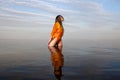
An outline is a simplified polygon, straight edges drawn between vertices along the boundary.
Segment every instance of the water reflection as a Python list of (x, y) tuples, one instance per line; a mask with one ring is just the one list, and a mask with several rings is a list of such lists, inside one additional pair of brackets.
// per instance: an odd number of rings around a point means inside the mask
[(62, 73), (62, 69), (64, 62), (64, 58), (62, 52), (62, 47), (48, 47), (51, 54), (51, 61), (54, 68), (54, 74), (57, 80), (61, 80), (61, 78), (63, 74)]

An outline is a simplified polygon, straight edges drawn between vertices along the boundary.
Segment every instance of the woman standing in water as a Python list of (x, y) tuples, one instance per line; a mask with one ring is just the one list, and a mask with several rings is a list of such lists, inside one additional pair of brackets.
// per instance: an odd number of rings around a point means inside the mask
[(57, 17), (56, 15), (55, 23), (52, 30), (51, 34), (50, 39), (48, 42), (48, 46), (62, 46), (62, 38), (64, 31), (64, 29), (62, 23), (64, 20), (63, 16), (59, 15)]

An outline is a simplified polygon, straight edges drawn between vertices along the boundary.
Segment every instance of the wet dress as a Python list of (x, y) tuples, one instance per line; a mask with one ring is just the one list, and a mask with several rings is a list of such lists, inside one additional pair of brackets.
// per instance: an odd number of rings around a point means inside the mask
[(56, 22), (53, 27), (51, 34), (51, 35), (53, 39), (56, 38), (57, 40), (61, 40), (62, 37), (64, 32), (64, 28), (61, 26), (59, 22)]

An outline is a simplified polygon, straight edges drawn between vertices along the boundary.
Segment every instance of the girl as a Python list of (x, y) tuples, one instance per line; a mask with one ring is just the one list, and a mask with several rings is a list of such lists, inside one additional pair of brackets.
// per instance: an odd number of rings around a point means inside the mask
[(54, 23), (53, 29), (51, 33), (50, 40), (48, 42), (48, 46), (62, 46), (62, 38), (64, 31), (64, 29), (62, 23), (64, 20), (64, 18), (60, 15), (58, 15), (55, 20), (55, 25)]

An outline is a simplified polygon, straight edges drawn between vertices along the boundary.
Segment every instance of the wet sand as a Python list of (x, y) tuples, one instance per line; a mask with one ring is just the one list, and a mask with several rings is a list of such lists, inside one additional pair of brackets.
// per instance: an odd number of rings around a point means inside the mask
[[(64, 46), (60, 49), (56, 48), (48, 48), (47, 43), (47, 39), (44, 40), (40, 39), (1, 39), (0, 42), (0, 80), (56, 80), (54, 79), (61, 80), (120, 80), (120, 49), (119, 44), (117, 41), (116, 43), (101, 41), (79, 40), (75, 41), (75, 40), (68, 41), (67, 39), (62, 42), (64, 42)], [(73, 42), (75, 43), (70, 43)]]

